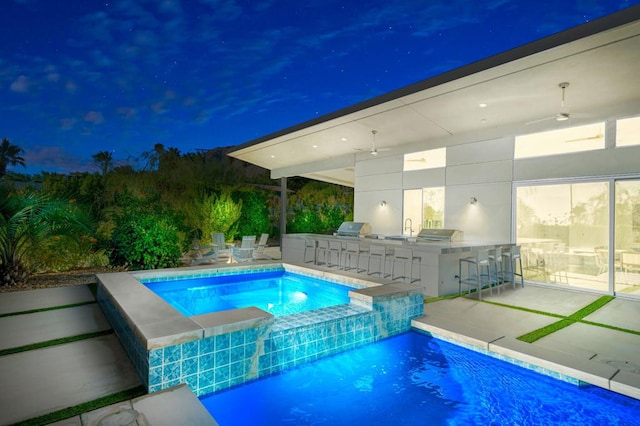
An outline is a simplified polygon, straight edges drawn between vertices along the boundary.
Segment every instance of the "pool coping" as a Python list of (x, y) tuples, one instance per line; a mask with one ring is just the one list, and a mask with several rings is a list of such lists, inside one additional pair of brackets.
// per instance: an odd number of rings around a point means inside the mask
[(112, 302), (118, 309), (137, 338), (143, 345), (146, 350), (152, 350), (253, 327), (273, 320), (273, 315), (257, 308), (245, 308), (187, 317), (178, 311), (140, 282), (138, 278), (150, 278), (169, 275), (178, 279), (221, 273), (252, 270), (257, 271), (272, 270), (282, 268), (288, 271), (323, 279), (333, 282), (342, 282), (362, 288), (348, 292), (352, 300), (373, 303), (378, 298), (396, 294), (400, 296), (421, 289), (417, 286), (373, 277), (364, 277), (333, 269), (311, 268), (301, 265), (279, 261), (269, 263), (245, 265), (206, 266), (186, 268), (166, 269), (159, 271), (140, 271), (97, 274), (96, 278), (99, 286), (104, 288)]
[(502, 334), (474, 327), (467, 324), (455, 323), (445, 320), (441, 321), (433, 318), (421, 317), (411, 321), (412, 327), (435, 337), (502, 360), (571, 383), (578, 385), (590, 384), (640, 400), (640, 375), (625, 371), (604, 363), (592, 360), (592, 354), (584, 353), (570, 353), (558, 349), (533, 345)]

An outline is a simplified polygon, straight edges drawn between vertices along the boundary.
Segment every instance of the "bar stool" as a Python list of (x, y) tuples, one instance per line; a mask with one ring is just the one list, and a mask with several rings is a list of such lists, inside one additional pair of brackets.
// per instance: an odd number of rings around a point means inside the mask
[[(386, 267), (386, 250), (385, 246), (379, 245), (370, 245), (369, 250), (369, 254), (367, 264), (367, 275), (378, 274), (379, 277), (384, 278), (387, 276), (385, 271)], [(372, 270), (372, 265), (372, 260), (377, 260), (377, 262), (373, 262), (375, 264), (378, 266), (376, 270)]]
[[(412, 267), (415, 259), (419, 261), (422, 259), (414, 256), (412, 249), (402, 248), (394, 248), (394, 251), (392, 263), (392, 270), (391, 279), (402, 278), (407, 279), (410, 284), (413, 280)], [(402, 266), (402, 275), (395, 276), (396, 263), (400, 263)], [(407, 265), (409, 270), (408, 276), (406, 273)], [(420, 274), (418, 271), (418, 280), (420, 280)]]
[[(303, 257), (303, 263), (312, 263), (316, 264), (317, 248), (317, 243), (315, 239), (305, 239), (305, 245)], [(311, 255), (309, 260), (309, 254)]]
[[(316, 256), (316, 260), (315, 265), (319, 265), (323, 264), (328, 265), (329, 248), (329, 244), (328, 240), (317, 240)], [(323, 262), (320, 261), (322, 256)]]
[[(355, 242), (347, 242), (345, 251), (344, 252), (344, 264), (343, 269), (346, 270), (356, 269), (356, 273), (360, 271), (359, 265), (360, 263), (360, 254), (363, 250), (361, 249), (359, 244)], [(351, 266), (353, 260), (355, 256), (355, 267)]]
[[(468, 295), (470, 292), (472, 286), (477, 285), (478, 299), (482, 299), (483, 278), (486, 277), (487, 279), (486, 283), (488, 284), (492, 295), (492, 288), (491, 265), (489, 259), (489, 250), (481, 250), (477, 252), (476, 256), (467, 257), (459, 259), (459, 273), (458, 277), (459, 283), (459, 294), (461, 293), (463, 284), (469, 286)], [(463, 264), (466, 264), (467, 276), (463, 278)], [(485, 268), (486, 270), (486, 274), (482, 273)], [(472, 273), (474, 268), (475, 270), (475, 274)]]
[[(328, 256), (326, 266), (329, 267), (336, 266), (341, 270), (343, 248), (342, 247), (342, 242), (330, 240), (329, 243)], [(335, 263), (331, 260), (336, 256), (336, 261)]]
[[(516, 276), (520, 277), (521, 283), (521, 287), (524, 288), (523, 270), (523, 266), (521, 252), (521, 246), (511, 246), (509, 250), (502, 253), (503, 258), (508, 262), (509, 267), (508, 271), (511, 276), (511, 280), (514, 291), (516, 288), (516, 283), (515, 278)], [(519, 266), (520, 271), (519, 274), (516, 270), (516, 262)]]
[(502, 253), (503, 253), (501, 245), (494, 249), (489, 251), (489, 261), (493, 266), (495, 273), (495, 285), (498, 286), (498, 291), (500, 291), (500, 286), (506, 282), (506, 277), (503, 259)]

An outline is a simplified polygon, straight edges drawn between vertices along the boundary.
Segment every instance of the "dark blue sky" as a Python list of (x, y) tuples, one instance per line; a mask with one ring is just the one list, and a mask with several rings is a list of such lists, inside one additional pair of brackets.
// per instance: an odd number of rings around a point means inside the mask
[(0, 134), (24, 149), (27, 166), (9, 169), (28, 173), (96, 170), (90, 155), (107, 149), (124, 165), (159, 143), (183, 151), (236, 145), (463, 65), (637, 4), (638, 0), (489, 1), (455, 0), (355, 0), (343, 1), (321, 0), (3, 0), (0, 15)]

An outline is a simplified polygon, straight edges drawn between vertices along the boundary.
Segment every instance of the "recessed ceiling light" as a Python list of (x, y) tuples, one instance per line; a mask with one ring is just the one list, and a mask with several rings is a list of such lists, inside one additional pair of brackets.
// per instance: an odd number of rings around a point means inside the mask
[(485, 103), (480, 103), (478, 106), (481, 108), (486, 108), (488, 105)]
[(343, 138), (345, 137), (341, 138), (341, 141), (345, 142), (346, 140), (347, 142), (347, 138)]
[(319, 145), (312, 145), (312, 146), (314, 149), (319, 147), (317, 146)]
[(272, 155), (269, 157), (274, 158), (275, 158), (275, 155)]

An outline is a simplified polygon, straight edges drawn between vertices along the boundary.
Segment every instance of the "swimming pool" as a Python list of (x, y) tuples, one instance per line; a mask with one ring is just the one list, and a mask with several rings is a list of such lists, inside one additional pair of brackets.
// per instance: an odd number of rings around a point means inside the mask
[(288, 272), (280, 271), (259, 272), (231, 275), (222, 275), (165, 281), (142, 282), (185, 316), (192, 316), (215, 312), (248, 307), (256, 307), (275, 316), (288, 315), (326, 307), (349, 303), (348, 292), (357, 288), (333, 283), (320, 279)]
[(450, 425), (484, 424), (503, 425), (554, 425), (558, 424), (593, 425), (613, 424), (640, 425), (640, 401), (593, 386), (578, 386), (563, 382), (432, 337), (417, 331), (413, 331), (313, 362), (285, 372), (200, 398), (202, 402), (219, 423), (225, 426), (255, 424), (266, 425), (308, 424), (347, 425), (355, 424)]

